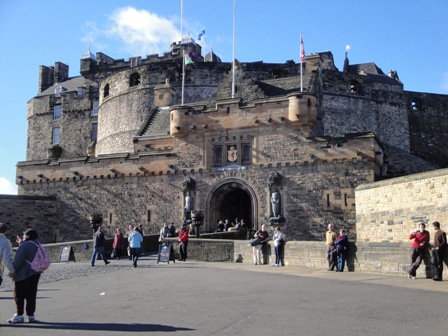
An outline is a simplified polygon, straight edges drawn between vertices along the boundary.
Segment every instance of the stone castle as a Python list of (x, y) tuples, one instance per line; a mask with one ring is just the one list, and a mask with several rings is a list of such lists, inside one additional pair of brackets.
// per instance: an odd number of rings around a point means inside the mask
[[(336, 66), (331, 51), (306, 55), (306, 63), (267, 64), (262, 62), (223, 62), (212, 52), (202, 56), (201, 47), (189, 38), (171, 45), (171, 50), (165, 54), (116, 60), (100, 52), (95, 55), (88, 51), (80, 59), (80, 76), (70, 77), (68, 65), (58, 62), (51, 66), (39, 66), (39, 93), (27, 102), (28, 134), (26, 160), (17, 164), (18, 198), (2, 201), (15, 216), (0, 215), (0, 219), (24, 226), (39, 225), (48, 243), (91, 238), (89, 219), (92, 214), (102, 214), (103, 225), (110, 234), (118, 227), (126, 227), (130, 224), (142, 225), (146, 233), (157, 233), (162, 223), (173, 222), (178, 225), (201, 211), (204, 215), (201, 231), (215, 231), (217, 220), (243, 218), (249, 227), (255, 229), (263, 224), (282, 225), (290, 240), (321, 240), (328, 223), (347, 228), (351, 239), (356, 239), (355, 189), (363, 184), (448, 167), (447, 124), (448, 96), (406, 91), (395, 70), (385, 74), (375, 63), (350, 65), (347, 55), (341, 72)], [(185, 65), (183, 54), (189, 54), (194, 63)]]

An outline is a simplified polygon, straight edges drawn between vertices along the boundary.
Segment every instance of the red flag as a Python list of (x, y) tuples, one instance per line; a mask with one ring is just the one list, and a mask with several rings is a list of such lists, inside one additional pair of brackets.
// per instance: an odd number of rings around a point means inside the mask
[(303, 44), (302, 34), (300, 37), (300, 62), (302, 63), (306, 63), (305, 57), (304, 42)]

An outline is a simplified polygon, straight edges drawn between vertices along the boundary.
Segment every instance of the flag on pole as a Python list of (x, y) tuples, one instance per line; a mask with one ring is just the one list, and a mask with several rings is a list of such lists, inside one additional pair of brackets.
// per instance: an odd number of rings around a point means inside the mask
[(189, 55), (185, 54), (184, 53), (185, 59), (185, 65), (192, 64), (194, 64), (193, 60), (191, 59)]
[(205, 28), (198, 34), (197, 39), (199, 41), (201, 41), (202, 37), (206, 34), (205, 29)]
[(300, 62), (302, 63), (306, 63), (305, 57), (304, 42), (303, 44), (302, 33), (300, 36)]

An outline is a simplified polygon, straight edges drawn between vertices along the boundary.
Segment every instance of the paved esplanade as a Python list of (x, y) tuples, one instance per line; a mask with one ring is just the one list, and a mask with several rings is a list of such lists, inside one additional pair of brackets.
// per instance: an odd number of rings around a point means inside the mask
[(43, 274), (39, 289), (36, 316), (42, 322), (35, 324), (7, 325), (6, 321), (14, 312), (10, 279), (0, 287), (0, 336), (43, 335), (165, 335), (169, 334), (184, 335), (317, 335), (346, 336), (357, 335), (444, 335), (448, 329), (448, 281), (436, 282), (429, 279), (410, 280), (404, 276), (389, 276), (351, 272), (338, 273), (291, 267), (278, 268), (231, 263), (208, 263), (191, 261), (157, 265), (154, 256), (142, 258), (138, 268), (132, 268), (129, 260), (112, 261), (107, 267), (99, 260), (95, 268), (86, 263), (68, 263), (54, 264)]

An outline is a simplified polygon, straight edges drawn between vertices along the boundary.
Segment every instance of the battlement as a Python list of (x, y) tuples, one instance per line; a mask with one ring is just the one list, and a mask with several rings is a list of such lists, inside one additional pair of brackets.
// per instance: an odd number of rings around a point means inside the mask
[(115, 59), (101, 52), (97, 52), (95, 57), (85, 57), (85, 53), (81, 59), (80, 66), (80, 74), (84, 77), (91, 79), (101, 74), (119, 71), (127, 68), (131, 68), (143, 65), (147, 65), (153, 63), (181, 59), (183, 56), (183, 52), (191, 57), (196, 62), (203, 62), (204, 60), (201, 54), (201, 46), (197, 44), (189, 42), (190, 43), (172, 43), (170, 52), (166, 52), (161, 56), (155, 54), (147, 55), (146, 59), (139, 56), (129, 58), (128, 62), (123, 59)]

